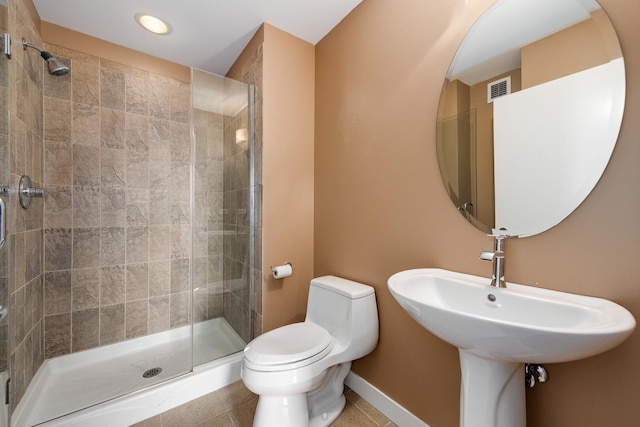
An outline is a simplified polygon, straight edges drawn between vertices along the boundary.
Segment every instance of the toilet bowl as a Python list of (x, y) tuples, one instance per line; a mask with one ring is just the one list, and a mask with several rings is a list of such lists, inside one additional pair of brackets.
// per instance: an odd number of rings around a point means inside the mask
[(311, 280), (306, 317), (304, 322), (287, 325), (263, 334), (245, 346), (241, 376), (247, 388), (259, 396), (253, 427), (326, 427), (337, 418), (345, 405), (344, 380), (350, 370), (351, 362), (368, 354), (376, 347), (378, 339), (378, 316), (374, 290), (369, 286), (334, 276), (324, 276)]

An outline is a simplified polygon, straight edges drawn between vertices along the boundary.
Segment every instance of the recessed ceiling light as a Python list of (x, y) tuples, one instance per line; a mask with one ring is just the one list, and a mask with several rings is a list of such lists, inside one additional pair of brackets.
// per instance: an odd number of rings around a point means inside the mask
[(164, 35), (170, 33), (170, 28), (168, 24), (162, 20), (154, 16), (146, 14), (137, 14), (135, 17), (136, 21), (145, 29), (155, 34)]

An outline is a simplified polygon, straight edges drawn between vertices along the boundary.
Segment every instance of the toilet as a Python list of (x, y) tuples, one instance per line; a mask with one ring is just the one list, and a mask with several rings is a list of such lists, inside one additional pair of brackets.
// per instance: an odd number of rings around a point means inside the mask
[(351, 362), (368, 354), (376, 347), (378, 339), (378, 315), (374, 289), (370, 286), (334, 276), (324, 276), (311, 280), (305, 321), (284, 326), (261, 335), (249, 343), (244, 350), (241, 377), (246, 387), (259, 396), (253, 427), (327, 427), (335, 420), (345, 406), (344, 381), (350, 370)]

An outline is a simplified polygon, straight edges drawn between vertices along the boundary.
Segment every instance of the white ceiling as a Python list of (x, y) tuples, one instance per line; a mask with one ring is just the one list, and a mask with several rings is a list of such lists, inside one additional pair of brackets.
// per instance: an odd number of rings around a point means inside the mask
[[(107, 0), (33, 0), (42, 20), (104, 40), (177, 63), (224, 75), (263, 22), (268, 23), (315, 45), (353, 9), (363, 0)], [(135, 22), (134, 16), (139, 13), (148, 13), (161, 18), (170, 24), (172, 31), (169, 35), (160, 36), (147, 32)]]

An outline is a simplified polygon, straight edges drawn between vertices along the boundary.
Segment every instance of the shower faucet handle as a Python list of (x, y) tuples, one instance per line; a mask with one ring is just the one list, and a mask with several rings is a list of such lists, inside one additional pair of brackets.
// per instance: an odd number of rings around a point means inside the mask
[(32, 183), (29, 176), (24, 175), (20, 178), (18, 192), (20, 204), (24, 209), (28, 209), (31, 204), (31, 200), (33, 197), (44, 198), (44, 189), (40, 188), (36, 188), (32, 187)]

